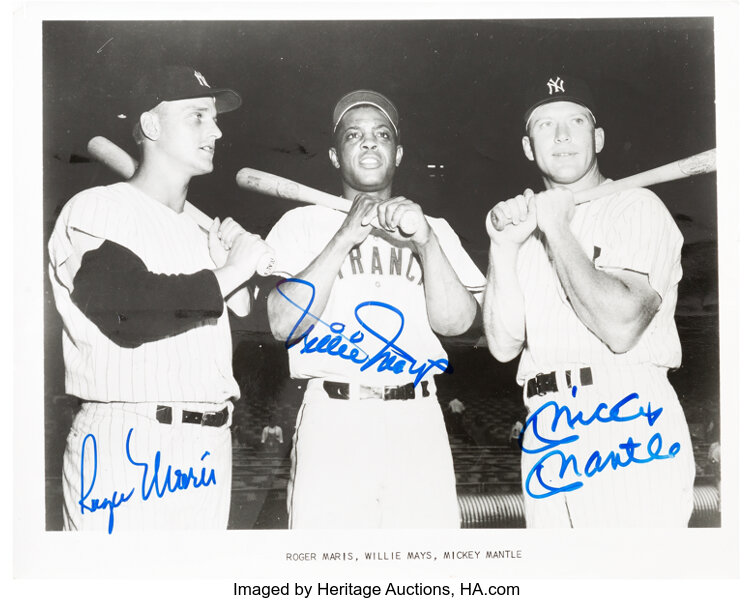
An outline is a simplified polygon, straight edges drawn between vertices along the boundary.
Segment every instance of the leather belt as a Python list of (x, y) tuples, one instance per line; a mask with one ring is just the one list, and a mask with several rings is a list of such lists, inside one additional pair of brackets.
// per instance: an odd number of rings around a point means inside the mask
[[(430, 394), (427, 381), (420, 381), (421, 387), (417, 388), (411, 383), (398, 386), (372, 386), (360, 385), (358, 399), (380, 399), (385, 401), (396, 400), (410, 400), (416, 398), (416, 390), (420, 388), (422, 397), (428, 397)], [(346, 400), (351, 399), (350, 391), (351, 389), (351, 384), (341, 382), (329, 381), (323, 381), (321, 385), (330, 398)]]
[[(195, 424), (210, 427), (220, 427), (226, 424), (228, 420), (229, 412), (227, 406), (220, 411), (216, 412), (198, 412), (183, 410), (177, 412), (181, 413), (180, 422), (186, 424)], [(156, 420), (161, 423), (166, 424), (173, 424), (173, 410), (171, 406), (158, 405), (156, 408)]]
[[(530, 379), (526, 383), (526, 397), (531, 397), (535, 395), (543, 395), (547, 393), (559, 391), (556, 378), (556, 370), (545, 374), (541, 373)], [(584, 367), (579, 370), (580, 382), (581, 386), (593, 385), (593, 379), (590, 367)], [(565, 370), (565, 377), (568, 388), (572, 388), (572, 372), (569, 370)]]

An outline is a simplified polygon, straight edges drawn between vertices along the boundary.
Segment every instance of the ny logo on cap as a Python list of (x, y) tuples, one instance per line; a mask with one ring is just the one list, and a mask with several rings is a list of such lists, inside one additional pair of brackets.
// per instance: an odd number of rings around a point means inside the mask
[(194, 70), (194, 75), (198, 81), (200, 85), (206, 87), (210, 87), (203, 75), (199, 72)]
[(554, 81), (551, 77), (547, 83), (549, 91), (549, 95), (559, 92), (564, 93), (565, 91), (564, 84), (565, 82), (558, 76)]

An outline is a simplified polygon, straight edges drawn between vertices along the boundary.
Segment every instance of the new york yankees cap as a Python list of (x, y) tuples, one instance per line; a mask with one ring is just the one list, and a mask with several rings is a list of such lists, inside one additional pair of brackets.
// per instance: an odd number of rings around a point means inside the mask
[(170, 65), (163, 65), (154, 68), (142, 76), (131, 91), (129, 104), (132, 118), (138, 119), (143, 112), (148, 111), (164, 101), (172, 101), (203, 97), (214, 97), (217, 113), (229, 112), (238, 108), (242, 101), (241, 96), (234, 90), (227, 88), (216, 88), (211, 86), (200, 72), (190, 66)]
[(357, 106), (368, 105), (373, 106), (378, 109), (385, 115), (392, 125), (397, 134), (399, 131), (399, 117), (397, 109), (392, 101), (380, 93), (370, 90), (357, 90), (345, 94), (337, 103), (333, 111), (332, 123), (333, 133), (342, 119), (342, 118), (347, 111)]
[(527, 109), (524, 116), (525, 129), (527, 130), (529, 122), (534, 111), (539, 107), (550, 102), (563, 101), (570, 101), (581, 105), (588, 109), (595, 123), (595, 115), (596, 107), (593, 95), (587, 83), (580, 78), (564, 75), (551, 75), (546, 79), (542, 78), (534, 83), (526, 92), (525, 99), (525, 105)]

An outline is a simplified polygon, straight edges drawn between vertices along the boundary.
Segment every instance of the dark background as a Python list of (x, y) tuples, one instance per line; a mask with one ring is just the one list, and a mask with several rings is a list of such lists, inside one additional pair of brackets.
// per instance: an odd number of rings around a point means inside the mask
[[(201, 71), (212, 86), (235, 88), (243, 97), (242, 108), (219, 118), (224, 135), (217, 145), (214, 174), (193, 179), (188, 198), (211, 216), (232, 216), (249, 230), (264, 235), (292, 204), (239, 190), (234, 174), (246, 165), (286, 177), (339, 195), (339, 180), (327, 157), (332, 106), (342, 94), (357, 88), (374, 88), (394, 100), (400, 112), (404, 158), (392, 191), (421, 203), (428, 214), (447, 218), (482, 271), (487, 267), (484, 215), (494, 203), (541, 184), (534, 168), (523, 156), (519, 142), (523, 132), (521, 94), (533, 78), (570, 72), (590, 81), (595, 91), (597, 123), (606, 130), (606, 146), (599, 159), (602, 171), (614, 180), (715, 147), (714, 20), (707, 18), (650, 19), (341, 21), (45, 22), (43, 28), (43, 115), (44, 233), (47, 240), (61, 206), (80, 189), (115, 182), (118, 178), (87, 157), (86, 142), (95, 135), (104, 135), (136, 154), (125, 118), (129, 88), (145, 68), (157, 63), (188, 64)], [(655, 186), (685, 236), (682, 280), (677, 315), (684, 353), (684, 365), (672, 377), (694, 431), (719, 421), (716, 178), (712, 174)], [(299, 384), (289, 381), (281, 348), (269, 339), (265, 315), (261, 312), (246, 320), (233, 320), (236, 374), (245, 393), (237, 408), (236, 439), (242, 445), (254, 438), (283, 402), (294, 413)], [(478, 340), (461, 339), (447, 342), (455, 374), (441, 378), (442, 400), (459, 396), (465, 403), (496, 404), (503, 398), (511, 408), (502, 419), (515, 419), (522, 405), (514, 380), (515, 364), (499, 365)], [(45, 275), (45, 374), (46, 470), (48, 478), (48, 528), (57, 527), (59, 476), (64, 439), (75, 407), (64, 394), (60, 325)]]

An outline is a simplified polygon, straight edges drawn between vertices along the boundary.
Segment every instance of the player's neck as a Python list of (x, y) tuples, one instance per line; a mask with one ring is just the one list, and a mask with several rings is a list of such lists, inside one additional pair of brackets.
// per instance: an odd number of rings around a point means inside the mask
[(360, 194), (365, 193), (382, 200), (387, 200), (391, 198), (391, 184), (381, 189), (375, 190), (363, 190), (355, 189), (343, 181), (343, 197), (352, 201)]
[(559, 188), (566, 188), (573, 192), (581, 191), (593, 188), (599, 186), (608, 179), (600, 173), (597, 162), (581, 178), (576, 181), (568, 183), (564, 183), (555, 181), (546, 177), (542, 178), (546, 189)]
[(186, 199), (190, 177), (160, 167), (146, 161), (139, 166), (136, 175), (128, 182), (154, 200), (163, 204), (178, 213), (182, 213)]

